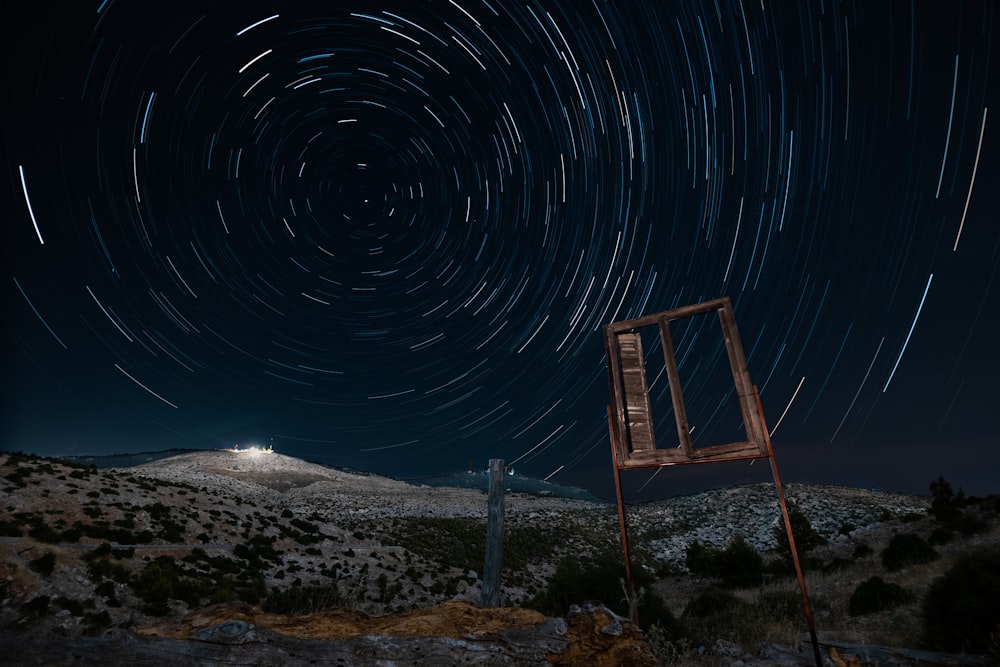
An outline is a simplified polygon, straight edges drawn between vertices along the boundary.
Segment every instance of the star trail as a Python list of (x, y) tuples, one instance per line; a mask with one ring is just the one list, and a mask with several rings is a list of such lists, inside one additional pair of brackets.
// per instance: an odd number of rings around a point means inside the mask
[[(989, 0), (941, 3), (535, 0), (136, 3), (110, 0), (5, 8), (4, 141), (5, 170), (2, 448), (51, 455), (83, 455), (274, 442), (277, 452), (412, 479), (504, 459), (530, 475), (605, 492), (611, 476), (603, 325), (723, 296), (731, 298), (751, 371), (791, 478), (922, 491), (942, 473), (973, 491), (994, 491), (1000, 436), (996, 420), (1000, 243), (1000, 146), (995, 122), (997, 10)], [(694, 319), (673, 332), (694, 444), (718, 444), (743, 437), (715, 330)], [(671, 475), (636, 475), (648, 495), (669, 493)], [(651, 398), (670, 403), (665, 379), (650, 377)]]

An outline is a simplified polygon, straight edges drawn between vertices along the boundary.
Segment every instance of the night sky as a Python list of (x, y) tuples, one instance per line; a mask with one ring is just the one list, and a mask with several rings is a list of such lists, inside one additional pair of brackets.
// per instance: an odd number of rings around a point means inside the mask
[[(602, 329), (608, 323), (728, 295), (732, 301), (753, 382), (758, 386), (784, 480), (848, 484), (921, 493), (939, 473), (971, 493), (1000, 492), (1000, 346), (1000, 122), (997, 6), (991, 0), (960, 2), (461, 0), (318, 2), (107, 2), (16, 3), (3, 9), (3, 341), (2, 448), (56, 456), (261, 445), (310, 460), (412, 478), (468, 469), (502, 457), (520, 472), (610, 494), (609, 395)], [(742, 440), (723, 348), (713, 320), (680, 322), (674, 335), (695, 446)], [(713, 483), (770, 478), (767, 463), (742, 463), (625, 473), (625, 485), (647, 498), (674, 493), (693, 477)], [(664, 380), (652, 385), (654, 407), (666, 397)], [(665, 409), (657, 433), (674, 429)]]

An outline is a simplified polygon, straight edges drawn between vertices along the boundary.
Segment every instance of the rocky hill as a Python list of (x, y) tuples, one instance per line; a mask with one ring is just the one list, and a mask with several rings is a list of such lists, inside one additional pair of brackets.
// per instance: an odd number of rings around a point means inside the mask
[[(208, 451), (185, 454), (128, 468), (106, 470), (20, 455), (0, 455), (0, 632), (5, 638), (49, 636), (63, 642), (127, 631), (134, 636), (174, 637), (165, 627), (215, 608), (214, 620), (259, 624), (270, 614), (298, 618), (335, 609), (355, 611), (373, 619), (463, 604), (474, 614), (478, 600), (485, 541), (486, 495), (480, 490), (420, 486), (378, 476), (348, 473), (274, 453)], [(691, 543), (722, 550), (739, 536), (758, 554), (774, 553), (780, 514), (772, 484), (723, 489), (628, 507), (628, 520), (638, 566), (677, 617), (714, 582), (686, 571), (686, 553)], [(611, 503), (507, 493), (502, 600), (508, 614), (545, 595), (567, 562), (596, 561), (608, 554), (620, 554), (617, 507)], [(826, 544), (819, 551), (828, 562), (860, 560), (859, 544), (874, 554), (911, 521), (925, 520), (930, 499), (846, 488), (786, 485), (786, 494)], [(842, 609), (845, 585), (856, 586), (866, 572), (809, 573), (819, 626), (830, 640), (877, 643), (886, 636), (883, 621), (850, 623)], [(656, 628), (647, 637), (663, 661), (665, 653), (678, 658), (707, 651)], [(584, 627), (629, 627), (609, 635), (643, 642), (626, 620), (600, 607), (589, 610)], [(795, 656), (804, 624), (796, 617), (782, 635), (753, 639), (784, 642)], [(757, 650), (727, 638), (729, 659), (748, 660)], [(761, 583), (787, 593), (788, 577)], [(995, 527), (976, 538), (995, 540)], [(836, 634), (822, 625), (837, 622)], [(542, 628), (545, 616), (531, 622)]]

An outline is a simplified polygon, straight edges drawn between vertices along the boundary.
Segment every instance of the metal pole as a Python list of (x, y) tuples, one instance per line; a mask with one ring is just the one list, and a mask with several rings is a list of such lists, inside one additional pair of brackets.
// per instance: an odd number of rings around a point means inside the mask
[(500, 585), (503, 555), (503, 535), (505, 488), (505, 465), (503, 459), (491, 459), (489, 463), (489, 484), (486, 550), (480, 607), (499, 607)]
[(609, 427), (612, 449), (614, 472), (614, 476), (619, 515), (621, 535), (624, 556), (627, 591), (630, 598), (630, 606), (632, 608), (631, 621), (638, 626), (638, 606), (632, 603), (636, 597), (636, 592), (631, 565), (626, 517), (622, 492), (620, 469), (618, 465), (618, 453), (612, 419), (612, 408), (608, 405)]
[(759, 394), (756, 385), (753, 385), (753, 391), (763, 430), (763, 436), (765, 440), (785, 526), (794, 567), (800, 588), (803, 607), (812, 644), (817, 667), (824, 667), (823, 659), (820, 650), (816, 631), (803, 573), (798, 555), (782, 485), (780, 479), (772, 446)]

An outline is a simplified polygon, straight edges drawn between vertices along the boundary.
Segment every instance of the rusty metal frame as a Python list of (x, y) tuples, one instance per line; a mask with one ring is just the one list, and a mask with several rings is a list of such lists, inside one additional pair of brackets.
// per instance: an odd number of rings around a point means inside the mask
[[(636, 595), (628, 537), (628, 524), (623, 497), (621, 477), (622, 470), (739, 460), (769, 459), (802, 599), (803, 608), (813, 646), (817, 667), (823, 666), (814, 622), (784, 494), (758, 390), (751, 382), (730, 301), (725, 297), (660, 313), (606, 325), (604, 331), (612, 404), (608, 406), (609, 430), (628, 592), (633, 600)], [(745, 429), (748, 440), (698, 448), (692, 446), (678, 370), (669, 325), (670, 321), (718, 312)], [(677, 431), (679, 446), (671, 449), (657, 449), (653, 429), (654, 422), (649, 397), (641, 339), (636, 330), (648, 326), (658, 326)], [(633, 606), (632, 621), (638, 623), (637, 607)]]

